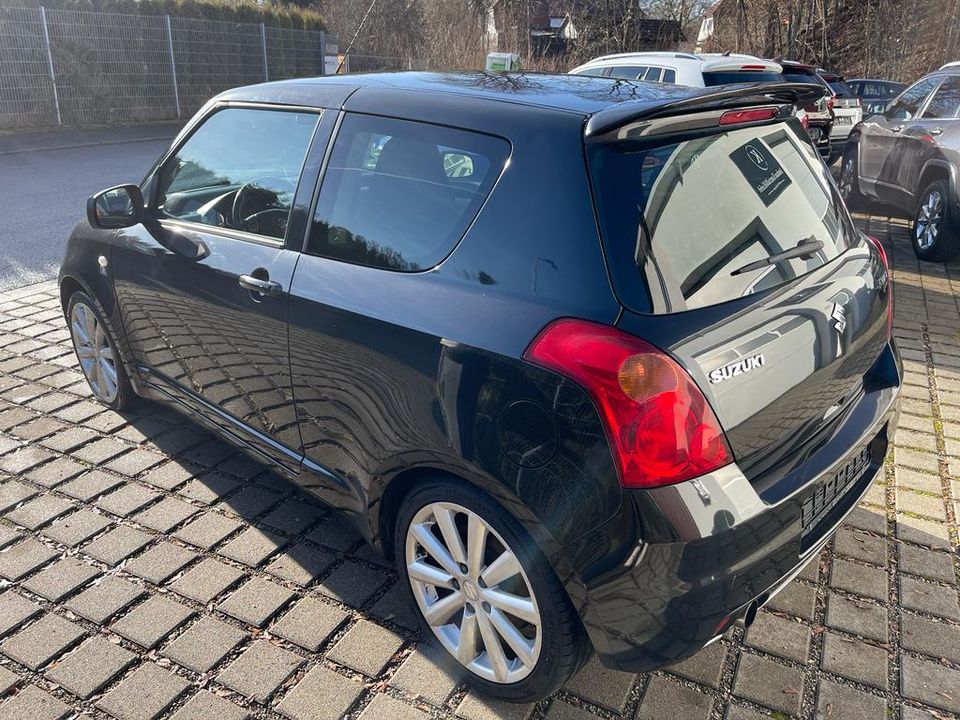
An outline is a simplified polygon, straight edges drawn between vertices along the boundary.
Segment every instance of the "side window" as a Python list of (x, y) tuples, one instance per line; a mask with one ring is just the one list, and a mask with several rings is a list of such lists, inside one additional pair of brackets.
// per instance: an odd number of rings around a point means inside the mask
[(643, 77), (643, 80), (651, 82), (659, 82), (662, 69), (658, 67), (649, 67), (646, 71)]
[(908, 120), (914, 118), (927, 96), (936, 84), (940, 81), (940, 77), (929, 77), (918, 82), (907, 90), (894, 102), (888, 108), (885, 114), (889, 119)]
[(675, 84), (676, 82), (676, 72), (674, 69), (666, 68), (663, 72), (662, 83)]
[(612, 77), (624, 79), (641, 79), (648, 68), (645, 66), (620, 66), (612, 68), (609, 76)]
[(939, 119), (955, 118), (960, 107), (960, 76), (953, 76), (947, 78), (936, 91), (923, 115), (924, 118)]
[(384, 269), (408, 272), (431, 268), (450, 253), (476, 215), (504, 167), (510, 151), (510, 143), (500, 138), (428, 124), (364, 115), (347, 115), (341, 124), (322, 183), (306, 252), (342, 261)]
[(276, 239), (284, 238), (291, 205), (308, 147), (319, 118), (318, 114), (269, 110), (228, 108), (219, 111), (207, 119), (160, 169), (156, 211), (160, 217), (249, 232)]

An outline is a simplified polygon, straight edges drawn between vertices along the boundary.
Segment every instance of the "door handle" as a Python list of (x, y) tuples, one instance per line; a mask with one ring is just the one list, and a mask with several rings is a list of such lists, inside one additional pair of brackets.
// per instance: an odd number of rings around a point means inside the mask
[(897, 133), (901, 132), (904, 128), (904, 127), (905, 126), (902, 125), (891, 128), (891, 132)]
[(277, 282), (266, 279), (262, 279), (249, 275), (241, 275), (239, 278), (239, 285), (248, 290), (259, 293), (266, 296), (274, 297), (279, 296), (282, 292), (282, 286)]
[(937, 127), (931, 130), (930, 129), (930, 134), (935, 136), (940, 135), (943, 133), (943, 129), (941, 127)]

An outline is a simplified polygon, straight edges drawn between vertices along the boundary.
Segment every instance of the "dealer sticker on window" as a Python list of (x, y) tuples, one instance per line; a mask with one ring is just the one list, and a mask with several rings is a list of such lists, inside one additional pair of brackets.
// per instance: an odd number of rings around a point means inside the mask
[(754, 140), (741, 146), (732, 152), (730, 156), (753, 189), (766, 206), (770, 206), (776, 199), (792, 182), (783, 168), (763, 142), (759, 140)]

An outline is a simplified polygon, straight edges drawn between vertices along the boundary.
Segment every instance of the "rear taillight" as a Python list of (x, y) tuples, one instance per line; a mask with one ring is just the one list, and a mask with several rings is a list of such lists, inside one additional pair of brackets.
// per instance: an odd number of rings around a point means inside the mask
[(891, 277), (887, 255), (879, 239), (872, 236), (866, 236), (867, 238), (876, 249), (883, 265), (886, 275), (888, 290), (888, 338), (892, 338), (893, 308), (892, 275)]
[(804, 129), (809, 129), (809, 116), (806, 111), (801, 108), (798, 110), (797, 115), (801, 124)]
[(774, 107), (757, 108), (724, 112), (719, 119), (719, 126), (737, 125), (769, 120), (775, 118), (778, 112), (778, 108)]
[(831, 96), (827, 98), (827, 108), (828, 110), (832, 110), (834, 108), (835, 104), (835, 100), (833, 96)]
[(621, 484), (625, 487), (647, 488), (673, 484), (699, 476), (733, 462), (733, 457), (718, 420), (702, 393), (687, 373), (671, 357), (640, 339), (612, 327), (575, 319), (561, 319), (550, 324), (537, 337), (524, 354), (524, 359), (556, 372), (576, 382), (589, 392), (602, 416), (616, 460)]

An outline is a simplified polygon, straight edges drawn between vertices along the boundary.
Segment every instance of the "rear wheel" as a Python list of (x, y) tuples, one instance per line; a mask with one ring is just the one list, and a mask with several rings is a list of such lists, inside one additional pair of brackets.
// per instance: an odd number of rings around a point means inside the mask
[(920, 195), (914, 216), (912, 238), (915, 254), (922, 260), (940, 262), (948, 260), (960, 253), (960, 234), (951, 207), (947, 183), (942, 180), (936, 180), (928, 185)]
[(412, 595), (426, 633), (442, 647), (445, 662), (480, 690), (513, 702), (529, 702), (541, 699), (558, 690), (586, 659), (589, 648), (575, 612), (563, 588), (547, 562), (516, 521), (486, 495), (469, 486), (442, 479), (408, 495), (400, 508), (395, 539), (398, 569)]
[(82, 371), (95, 398), (101, 403), (114, 410), (121, 410), (131, 407), (136, 397), (128, 378), (115, 343), (106, 324), (92, 299), (83, 291), (76, 291), (70, 296), (67, 313), (72, 342)]

